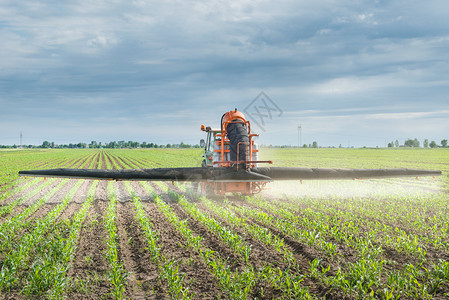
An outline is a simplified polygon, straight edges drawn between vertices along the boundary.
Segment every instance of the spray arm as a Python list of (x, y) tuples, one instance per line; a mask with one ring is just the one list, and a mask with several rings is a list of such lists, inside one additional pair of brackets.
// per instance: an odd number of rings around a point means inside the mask
[(55, 177), (89, 179), (111, 180), (176, 181), (215, 181), (246, 182), (258, 182), (278, 180), (316, 180), (320, 179), (324, 180), (347, 179), (374, 178), (399, 177), (440, 176), (442, 171), (411, 169), (343, 169), (315, 168), (283, 167), (274, 167), (252, 168), (245, 170), (241, 169), (237, 170), (232, 167), (215, 168), (211, 167), (198, 167), (196, 168), (170, 168), (136, 169), (108, 170), (100, 169), (64, 169), (66, 168), (41, 170), (20, 171), (18, 175), (23, 176)]

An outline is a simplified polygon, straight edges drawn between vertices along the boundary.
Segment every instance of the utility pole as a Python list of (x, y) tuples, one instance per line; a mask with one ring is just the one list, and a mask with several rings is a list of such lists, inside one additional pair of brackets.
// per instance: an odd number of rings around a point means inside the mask
[(22, 137), (23, 139), (22, 131), (20, 131), (20, 149), (22, 149)]
[(302, 128), (300, 123), (298, 126), (298, 148), (300, 148), (302, 144)]

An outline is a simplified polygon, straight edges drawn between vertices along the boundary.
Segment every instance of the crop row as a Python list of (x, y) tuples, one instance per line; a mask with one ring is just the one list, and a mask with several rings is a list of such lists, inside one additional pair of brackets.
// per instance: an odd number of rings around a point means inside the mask
[(166, 281), (168, 285), (171, 297), (175, 299), (189, 299), (193, 296), (189, 291), (189, 287), (184, 287), (184, 280), (185, 274), (180, 272), (178, 263), (173, 259), (168, 259), (160, 250), (160, 245), (158, 244), (159, 238), (158, 233), (152, 229), (153, 226), (149, 218), (145, 212), (141, 200), (134, 192), (134, 191), (128, 181), (126, 187), (132, 198), (136, 215), (135, 216), (145, 236), (148, 246), (148, 250), (151, 254), (151, 259), (157, 266), (162, 279)]
[[(244, 199), (269, 212), (242, 206), (227, 206), (231, 209), (279, 231), (321, 251), (324, 257), (331, 257), (331, 262), (340, 266), (334, 276), (325, 274), (330, 270), (314, 261), (311, 272), (324, 283), (329, 286), (337, 287), (346, 293), (362, 296), (398, 297), (405, 294), (409, 297), (429, 298), (448, 284), (444, 281), (445, 276), (436, 275), (444, 268), (446, 262), (441, 260), (433, 263), (426, 263), (426, 250), (416, 236), (412, 239), (407, 236), (401, 235), (401, 230), (397, 229), (384, 235), (375, 232), (380, 228), (373, 225), (361, 227), (365, 219), (353, 219), (335, 218), (339, 211), (327, 214), (323, 214), (307, 209), (293, 212), (284, 208), (287, 204), (274, 205), (265, 199), (254, 197)], [(403, 251), (415, 255), (419, 260), (415, 263), (408, 263), (391, 273), (387, 273), (386, 265), (391, 263), (386, 260), (384, 247), (393, 247), (399, 254)], [(352, 248), (357, 258), (356, 262), (345, 262), (345, 253), (339, 253), (336, 247), (342, 244)], [(395, 234), (393, 243), (391, 241), (391, 234)], [(381, 279), (387, 277), (386, 282)], [(415, 282), (420, 282), (419, 286)]]
[(105, 226), (108, 233), (107, 242), (107, 250), (106, 257), (109, 263), (110, 269), (108, 273), (108, 277), (111, 284), (113, 288), (112, 293), (115, 299), (122, 299), (125, 291), (126, 281), (128, 275), (122, 264), (119, 259), (118, 254), (118, 246), (117, 242), (118, 240), (117, 227), (116, 214), (116, 210), (118, 199), (116, 195), (114, 186), (114, 182), (110, 181), (108, 184), (109, 203), (106, 217), (104, 221)]
[[(448, 262), (443, 259), (427, 261), (426, 250), (423, 237), (414, 235), (404, 235), (404, 231), (389, 225), (376, 226), (366, 219), (350, 213), (332, 208), (331, 204), (324, 205), (325, 213), (320, 212), (321, 199), (314, 199), (319, 210), (303, 209), (289, 202), (279, 201), (257, 197), (245, 197), (249, 205), (244, 205), (226, 200), (219, 205), (216, 201), (212, 202), (208, 199), (201, 198), (202, 202), (212, 211), (237, 228), (242, 229), (256, 237), (259, 230), (259, 223), (263, 225), (265, 236), (257, 239), (269, 241), (273, 233), (268, 229), (273, 229), (308, 246), (320, 251), (328, 263), (323, 264), (322, 260), (316, 259), (310, 262), (309, 277), (329, 287), (357, 297), (364, 297), (397, 298), (403, 296), (415, 298), (432, 298), (432, 295), (444, 294), (445, 288), (449, 287), (446, 270)], [(399, 256), (401, 252), (415, 256), (415, 261), (403, 264), (390, 261), (384, 247), (390, 251), (395, 248)], [(278, 252), (283, 253), (288, 260), (291, 256), (288, 249), (283, 249), (284, 241), (276, 235), (272, 245)], [(345, 259), (348, 250), (344, 247), (349, 247), (354, 253), (356, 260), (352, 262)], [(392, 229), (381, 234), (375, 231), (386, 228)], [(330, 273), (330, 264), (338, 269)], [(295, 199), (299, 204), (302, 199)], [(188, 189), (179, 185), (184, 191)], [(364, 201), (374, 201), (372, 198)], [(390, 242), (393, 236), (395, 241)]]
[[(195, 251), (195, 258), (217, 281), (222, 291), (230, 298), (238, 299), (268, 295), (286, 298), (311, 298), (322, 295), (315, 288), (323, 289), (337, 297), (343, 294), (353, 298), (367, 299), (432, 298), (449, 296), (448, 227), (448, 196), (443, 194), (409, 195), (385, 197), (288, 197), (268, 198), (263, 196), (243, 197), (234, 196), (224, 200), (193, 196), (183, 185), (170, 186), (159, 182), (155, 184), (164, 192), (158, 195), (148, 182), (140, 182), (165, 220), (183, 239), (182, 247)], [(1, 188), (0, 200), (6, 202), (0, 209), (0, 217), (5, 217), (0, 225), (1, 244), (0, 249), (0, 292), (4, 293), (19, 292), (29, 297), (64, 298), (70, 282), (68, 275), (83, 223), (95, 198), (96, 182), (90, 186), (88, 195), (81, 208), (68, 220), (61, 220), (61, 215), (86, 181), (19, 179), (10, 177)], [(167, 256), (161, 249), (160, 237), (146, 209), (147, 204), (136, 195), (130, 183), (108, 182), (108, 203), (103, 222), (107, 233), (105, 258), (108, 264), (107, 274), (111, 288), (110, 293), (116, 300), (127, 297), (129, 271), (123, 264), (120, 247), (117, 214), (121, 205), (116, 188), (126, 189), (131, 196), (135, 218), (144, 239), (152, 261), (157, 267), (161, 281), (166, 285), (171, 298), (198, 298), (190, 289), (191, 280), (181, 270), (183, 262)], [(164, 153), (158, 163), (154, 152), (120, 151), (85, 152), (82, 156), (73, 155), (69, 158), (53, 158), (50, 163), (36, 162), (35, 167), (77, 167), (128, 168), (176, 166), (182, 163), (184, 158), (176, 151)], [(275, 250), (284, 260), (275, 266), (268, 261), (259, 261), (260, 246)], [(43, 204), (66, 188), (70, 190), (48, 214)], [(28, 206), (21, 205), (45, 190), (49, 192)], [(293, 243), (309, 254), (305, 257), (298, 254)], [(304, 268), (304, 261), (309, 262), (309, 268)], [(258, 241), (256, 250), (252, 241)], [(233, 256), (224, 255), (232, 252)]]
[[(200, 211), (195, 205), (189, 201), (182, 195), (168, 189), (162, 184), (158, 185), (176, 200), (191, 217), (199, 222), (220, 240), (222, 241), (223, 245), (228, 247), (236, 253), (242, 260), (245, 266), (243, 269), (234, 271), (234, 278), (244, 278), (243, 287), (247, 281), (247, 284), (244, 296), (247, 298), (257, 285), (258, 293), (264, 293), (264, 286), (280, 292), (283, 297), (292, 298), (310, 299), (314, 297), (308, 292), (308, 288), (303, 286), (303, 276), (288, 268), (282, 269), (266, 262), (262, 268), (257, 268), (250, 262), (251, 250), (251, 245), (244, 241), (244, 238), (209, 215)], [(226, 290), (235, 292), (235, 288), (243, 285), (235, 282), (234, 287), (227, 287)], [(243, 295), (230, 292), (230, 297), (239, 299)], [(219, 254), (216, 253), (218, 262), (220, 262)], [(225, 268), (233, 269), (229, 265)], [(187, 223), (187, 219), (182, 221)]]
[[(18, 173), (20, 170), (53, 168), (62, 167), (87, 161), (95, 156), (100, 155), (97, 153), (92, 153), (90, 152), (80, 156), (79, 152), (64, 153), (63, 152), (57, 153), (40, 151), (32, 153), (32, 155), (19, 155), (21, 152), (13, 153), (8, 156), (4, 156), (0, 155), (0, 203), (9, 197), (16, 194), (25, 188), (23, 186), (26, 179), (23, 177), (19, 178)], [(91, 164), (87, 167), (92, 167), (94, 159), (91, 159)]]
[[(63, 181), (42, 199), (34, 205), (15, 217), (2, 224), (1, 235), (6, 238), (2, 244), (2, 251), (5, 255), (0, 273), (0, 290), (10, 290), (18, 287), (24, 285), (22, 292), (26, 295), (40, 295), (49, 289), (53, 282), (50, 277), (49, 259), (58, 254), (52, 243), (55, 239), (48, 236), (58, 236), (58, 234), (64, 234), (59, 229), (66, 227), (64, 223), (55, 225), (57, 219), (75, 194), (82, 181), (77, 182), (70, 190), (61, 203), (41, 219), (36, 219), (30, 222), (25, 222), (26, 217), (29, 215), (45, 202), (65, 184), (68, 180)], [(19, 233), (20, 228), (29, 228), (30, 232), (25, 232), (18, 240), (15, 233)]]

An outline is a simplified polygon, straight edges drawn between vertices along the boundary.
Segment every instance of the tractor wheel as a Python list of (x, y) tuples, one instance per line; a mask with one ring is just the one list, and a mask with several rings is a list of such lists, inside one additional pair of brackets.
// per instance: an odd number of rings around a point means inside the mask
[[(230, 161), (242, 161), (244, 162), (248, 160), (248, 155), (249, 139), (248, 130), (245, 123), (235, 122), (237, 123), (231, 123), (227, 125), (227, 134), (230, 141)], [(245, 163), (242, 163), (241, 167), (245, 167)]]

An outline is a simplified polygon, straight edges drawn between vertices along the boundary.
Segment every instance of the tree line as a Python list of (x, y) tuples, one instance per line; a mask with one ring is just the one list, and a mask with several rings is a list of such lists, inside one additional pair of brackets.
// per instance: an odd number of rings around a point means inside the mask
[[(127, 142), (123, 140), (121, 141), (115, 141), (104, 143), (95, 141), (91, 141), (89, 144), (81, 142), (77, 143), (61, 144), (57, 144), (54, 142), (45, 141), (40, 145), (23, 145), (22, 148), (38, 148), (47, 149), (51, 148), (56, 149), (83, 149), (87, 148), (96, 149), (113, 149), (136, 148), (200, 148), (199, 144), (192, 145), (181, 142), (178, 144), (171, 144), (159, 145), (155, 143), (149, 142), (141, 142), (129, 141)], [(0, 145), (0, 148), (19, 148), (19, 146), (15, 145), (12, 146)]]
[[(122, 140), (120, 141), (115, 141), (104, 143), (95, 141), (91, 141), (89, 144), (81, 142), (77, 143), (61, 144), (57, 144), (54, 142), (45, 141), (40, 145), (23, 145), (22, 148), (39, 148), (46, 149), (50, 148), (57, 149), (85, 149), (83, 148), (99, 149), (103, 148), (110, 149), (139, 148), (201, 148), (198, 144), (193, 145), (182, 142), (178, 144), (158, 144), (151, 142), (143, 142), (127, 141)], [(408, 139), (401, 145), (398, 140), (390, 142), (387, 146), (390, 148), (398, 147), (413, 147), (417, 148), (421, 147), (420, 141), (416, 138), (414, 139)], [(441, 140), (440, 144), (432, 140), (424, 139), (422, 147), (425, 148), (444, 148), (448, 147), (448, 140), (446, 139)], [(318, 148), (318, 144), (315, 140), (311, 145), (304, 144), (302, 148)], [(18, 148), (21, 146), (13, 145), (0, 145), (0, 148)], [(292, 147), (290, 146), (279, 146), (265, 145), (265, 147)]]
[[(440, 147), (444, 148), (448, 147), (448, 141), (447, 139), (443, 139), (440, 144), (441, 145), (438, 144), (434, 141), (430, 141), (430, 143), (428, 139), (423, 140), (423, 147), (426, 148), (436, 148)], [(402, 146), (403, 147), (415, 147), (417, 148), (421, 147), (420, 142), (417, 138), (413, 139), (407, 139)], [(398, 140), (394, 142), (387, 143), (389, 148), (396, 147), (401, 147)]]

